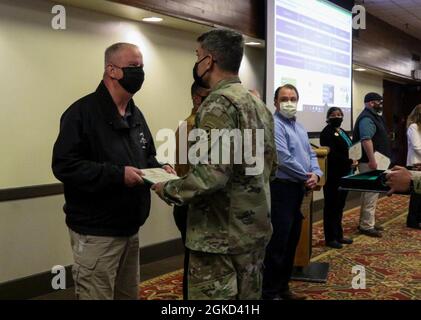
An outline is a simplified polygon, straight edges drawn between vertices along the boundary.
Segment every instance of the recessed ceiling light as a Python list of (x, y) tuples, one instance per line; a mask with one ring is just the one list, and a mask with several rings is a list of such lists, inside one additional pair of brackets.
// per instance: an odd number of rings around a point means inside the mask
[(163, 21), (163, 19), (158, 17), (146, 17), (141, 19), (143, 20), (141, 21), (148, 22), (159, 22)]
[(355, 68), (354, 70), (356, 71), (363, 72), (367, 70), (368, 69), (362, 68)]
[(250, 41), (248, 42), (247, 42), (244, 44), (251, 46), (257, 46), (262, 44), (260, 42)]

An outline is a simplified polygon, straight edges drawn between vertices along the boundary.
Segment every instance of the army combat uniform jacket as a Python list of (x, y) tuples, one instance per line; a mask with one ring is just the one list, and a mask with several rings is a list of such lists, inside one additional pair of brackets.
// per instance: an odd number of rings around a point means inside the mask
[[(199, 163), (192, 166), (188, 174), (179, 180), (171, 181), (165, 185), (164, 194), (167, 202), (179, 205), (189, 203), (186, 246), (191, 250), (221, 254), (241, 254), (265, 247), (270, 239), (272, 232), (270, 217), (270, 193), (269, 182), (276, 169), (276, 152), (274, 140), (274, 130), (273, 117), (263, 102), (250, 94), (241, 84), (239, 78), (235, 77), (218, 83), (200, 107), (196, 117), (196, 128), (201, 129), (206, 132), (209, 155), (209, 163)], [(234, 149), (231, 145), (231, 156), (228, 164), (210, 163), (210, 153), (214, 145), (209, 137), (214, 129), (240, 130), (243, 143), (243, 162), (233, 161)], [(246, 175), (246, 169), (256, 166), (244, 163), (244, 146), (248, 143), (254, 153), (257, 147), (263, 147), (263, 156), (261, 160), (264, 165), (260, 173), (253, 175)], [(260, 129), (265, 139), (260, 141), (260, 145), (256, 145), (256, 129)], [(244, 136), (245, 129), (254, 132), (252, 141), (245, 141)], [(219, 150), (223, 150), (223, 141), (219, 139)]]
[(420, 173), (416, 172), (418, 173), (413, 174), (413, 178), (414, 192), (418, 194), (421, 194), (421, 173)]

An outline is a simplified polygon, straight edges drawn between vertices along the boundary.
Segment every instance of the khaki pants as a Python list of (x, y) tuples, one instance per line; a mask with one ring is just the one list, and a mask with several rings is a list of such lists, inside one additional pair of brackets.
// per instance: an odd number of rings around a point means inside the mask
[(194, 251), (190, 251), (189, 271), (188, 280), (188, 296), (189, 300), (260, 300), (262, 292), (262, 267), (265, 250), (263, 248), (244, 254), (234, 255), (214, 254)]
[(74, 263), (72, 270), (75, 287), (76, 298), (82, 300), (138, 300), (139, 271), (139, 245), (138, 234), (131, 237), (102, 237), (86, 235), (81, 235), (69, 229), (74, 259)]
[[(359, 225), (362, 230), (366, 230), (373, 229), (375, 225), (375, 214), (379, 193), (365, 192), (361, 196), (360, 224)], [(367, 163), (360, 163), (358, 167), (361, 174), (370, 171)]]

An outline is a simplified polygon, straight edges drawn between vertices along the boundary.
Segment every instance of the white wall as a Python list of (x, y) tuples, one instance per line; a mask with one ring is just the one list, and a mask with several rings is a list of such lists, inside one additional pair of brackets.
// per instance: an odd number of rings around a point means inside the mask
[[(262, 98), (264, 97), (264, 89), (265, 67), (265, 50), (246, 46), (245, 50), (245, 54), (243, 60), (240, 70), (240, 77), (244, 86), (248, 89), (254, 89), (258, 90)], [(270, 101), (271, 105), (274, 102)]]
[(11, 280), (50, 270), (55, 265), (68, 265), (72, 264), (72, 257), (69, 240), (68, 232), (63, 220), (64, 214), (60, 211), (64, 201), (63, 196), (50, 197), (18, 201), (0, 202), (0, 283)]
[[(144, 114), (154, 135), (160, 128), (175, 128), (179, 121), (187, 117), (191, 109), (190, 92), (197, 34), (122, 19), (67, 6), (67, 30), (55, 31), (50, 27), (52, 2), (41, 0), (1, 0), (0, 5), (0, 67), (2, 74), (0, 117), (0, 137), (2, 150), (8, 150), (0, 158), (0, 188), (34, 185), (56, 182), (50, 170), (52, 144), (57, 137), (60, 115), (72, 102), (96, 89), (103, 72), (103, 53), (106, 47), (115, 42), (126, 41), (139, 44), (144, 56), (146, 80), (142, 91), (135, 96), (135, 101)], [(18, 201), (0, 202), (0, 283), (50, 270), (56, 264), (67, 265), (73, 263), (62, 208), (64, 202), (63, 195)], [(141, 247), (179, 238), (179, 233), (173, 221), (172, 209), (153, 195), (151, 214), (140, 233)], [(240, 74), (246, 87), (263, 91), (264, 50), (247, 49)]]
[(383, 78), (382, 76), (361, 72), (354, 71), (353, 74), (353, 117), (354, 123), (361, 112), (364, 108), (364, 98), (366, 94), (370, 92), (374, 92), (378, 93), (382, 95), (383, 93)]

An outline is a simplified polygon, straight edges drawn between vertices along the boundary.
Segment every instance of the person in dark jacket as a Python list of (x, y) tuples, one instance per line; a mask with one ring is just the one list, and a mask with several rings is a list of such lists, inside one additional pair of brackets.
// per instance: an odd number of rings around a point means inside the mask
[[(360, 173), (376, 170), (378, 165), (376, 161), (375, 153), (379, 152), (390, 159), (392, 155), (390, 141), (385, 121), (383, 117), (383, 97), (377, 93), (372, 92), (365, 95), (364, 99), (365, 107), (356, 120), (353, 133), (353, 141), (357, 142), (361, 141), (362, 147), (362, 157), (359, 161), (358, 169)], [(371, 192), (362, 192), (361, 199), (360, 222), (358, 228), (360, 233), (370, 237), (382, 237), (383, 227), (375, 224), (375, 213), (379, 194)]]
[(77, 299), (138, 299), (139, 267), (139, 250), (138, 231), (149, 215), (151, 197), (149, 188), (142, 181), (142, 169), (162, 167), (168, 172), (176, 173), (169, 165), (162, 166), (155, 158), (156, 153), (152, 136), (144, 117), (131, 98), (141, 88), (144, 80), (143, 58), (138, 46), (126, 43), (118, 43), (109, 47), (105, 53), (105, 69), (102, 81), (96, 91), (76, 101), (63, 114), (60, 121), (60, 131), (53, 150), (52, 168), (55, 177), (64, 184), (66, 224), (69, 228), (72, 249), (74, 257), (73, 274)]
[(342, 248), (342, 244), (350, 244), (354, 241), (350, 239), (344, 238), (343, 233), (342, 222), (343, 212), (347, 195), (347, 192), (339, 189), (340, 178), (350, 174), (356, 166), (357, 162), (350, 159), (348, 150), (352, 145), (351, 140), (345, 131), (340, 128), (343, 120), (343, 113), (341, 109), (337, 107), (331, 107), (327, 113), (327, 121), (328, 125), (322, 131), (320, 137), (320, 145), (329, 147), (326, 184), (323, 188), (324, 198), (325, 203), (323, 212), (324, 216), (324, 225), (325, 241), (327, 246), (338, 249)]

